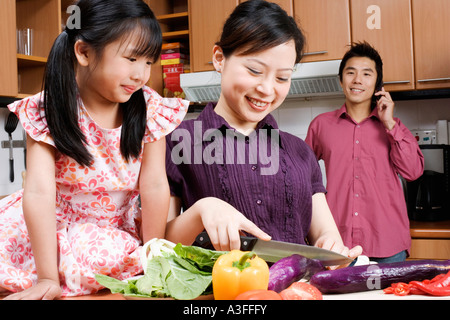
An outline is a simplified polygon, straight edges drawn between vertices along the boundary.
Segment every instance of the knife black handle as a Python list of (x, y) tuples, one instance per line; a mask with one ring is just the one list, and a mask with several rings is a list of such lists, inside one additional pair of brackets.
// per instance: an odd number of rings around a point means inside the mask
[[(198, 246), (206, 249), (215, 250), (208, 235), (206, 231), (204, 231), (199, 234), (196, 238), (196, 239), (192, 245), (194, 246)], [(256, 243), (258, 239), (254, 237), (242, 236), (240, 238), (241, 242), (241, 246), (240, 250), (243, 251), (251, 251)]]
[(9, 159), (10, 175), (10, 182), (14, 182), (14, 161), (13, 159)]

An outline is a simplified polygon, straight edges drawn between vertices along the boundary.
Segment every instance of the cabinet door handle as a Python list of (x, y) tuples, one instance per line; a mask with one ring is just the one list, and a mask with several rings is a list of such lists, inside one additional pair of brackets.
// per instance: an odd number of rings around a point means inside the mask
[(419, 83), (427, 82), (442, 81), (450, 81), (450, 77), (446, 77), (448, 78), (442, 78), (428, 79), (418, 80)]
[(383, 82), (383, 84), (407, 84), (411, 82), (412, 81), (406, 80), (402, 80), (404, 81), (391, 81)]
[(319, 55), (328, 53), (328, 51), (317, 51), (315, 52), (308, 52), (304, 53), (304, 56)]

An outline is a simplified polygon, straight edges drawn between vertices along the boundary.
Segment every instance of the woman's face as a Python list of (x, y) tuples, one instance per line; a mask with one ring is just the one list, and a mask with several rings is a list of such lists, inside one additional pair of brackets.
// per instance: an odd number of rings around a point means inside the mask
[(285, 99), (290, 89), (291, 79), (296, 58), (295, 41), (285, 43), (258, 53), (247, 55), (238, 55), (234, 54), (226, 58), (219, 47), (215, 46), (213, 60), (217, 71), (222, 74), (221, 95), (215, 110), (220, 115), (225, 118), (232, 127), (244, 133), (256, 128), (257, 123), (261, 121), (265, 116), (280, 106)]

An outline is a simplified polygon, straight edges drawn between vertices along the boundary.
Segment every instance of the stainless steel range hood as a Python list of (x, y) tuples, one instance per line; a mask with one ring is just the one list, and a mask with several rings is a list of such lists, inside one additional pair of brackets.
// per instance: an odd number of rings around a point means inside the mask
[[(342, 96), (343, 92), (339, 82), (339, 78), (338, 73), (341, 60), (331, 60), (327, 61), (303, 63), (298, 64), (294, 73), (293, 72), (291, 87), (287, 99), (302, 98), (324, 96)], [(219, 99), (221, 90), (220, 86), (221, 76), (218, 72), (213, 71), (181, 74), (180, 81), (181, 86), (185, 93), (188, 101), (204, 103), (207, 102), (216, 101)]]

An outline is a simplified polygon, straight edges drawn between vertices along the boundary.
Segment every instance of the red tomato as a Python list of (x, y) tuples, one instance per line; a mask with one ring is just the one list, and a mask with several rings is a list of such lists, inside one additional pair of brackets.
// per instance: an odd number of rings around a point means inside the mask
[(323, 298), (321, 292), (315, 287), (307, 283), (303, 282), (295, 282), (287, 288), (280, 292), (280, 295), (283, 300), (322, 300)]
[(281, 296), (276, 292), (271, 290), (268, 290), (258, 289), (256, 290), (250, 290), (242, 293), (238, 295), (235, 299), (236, 300), (282, 300)]

